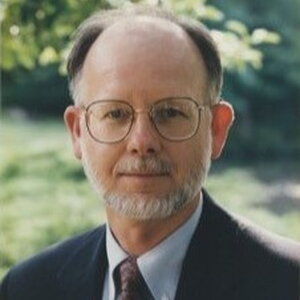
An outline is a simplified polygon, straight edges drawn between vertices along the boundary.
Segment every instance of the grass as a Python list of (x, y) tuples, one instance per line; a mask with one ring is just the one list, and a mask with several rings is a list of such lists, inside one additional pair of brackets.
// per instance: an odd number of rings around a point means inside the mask
[[(1, 203), (0, 218), (1, 241), (0, 254), (0, 277), (15, 263), (29, 256), (50, 244), (77, 233), (82, 232), (105, 221), (104, 209), (101, 202), (95, 196), (86, 180), (79, 162), (74, 159), (67, 134), (61, 122), (50, 120), (36, 121), (4, 119), (1, 123), (0, 134), (0, 181), (1, 185), (0, 194)], [(211, 195), (222, 205), (234, 212), (238, 213), (271, 230), (285, 236), (300, 240), (300, 170), (299, 165), (274, 163), (249, 165), (224, 165), (218, 162), (213, 167), (207, 183), (207, 188)]]

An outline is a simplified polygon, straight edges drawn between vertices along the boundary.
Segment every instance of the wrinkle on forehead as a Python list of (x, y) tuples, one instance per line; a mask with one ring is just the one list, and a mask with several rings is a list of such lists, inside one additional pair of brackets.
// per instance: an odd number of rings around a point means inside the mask
[[(87, 80), (91, 69), (97, 71), (108, 78), (114, 78), (116, 74), (125, 77), (130, 76), (130, 72), (134, 70), (141, 69), (151, 77), (163, 78), (164, 73), (169, 74), (172, 69), (181, 72), (183, 77), (190, 85), (192, 80), (199, 88), (206, 89), (202, 86), (207, 80), (206, 69), (202, 58), (196, 46), (189, 36), (181, 27), (169, 21), (153, 17), (138, 16), (131, 18), (126, 18), (107, 28), (97, 39), (92, 46), (87, 55), (82, 71)], [(195, 78), (199, 78), (200, 82)]]

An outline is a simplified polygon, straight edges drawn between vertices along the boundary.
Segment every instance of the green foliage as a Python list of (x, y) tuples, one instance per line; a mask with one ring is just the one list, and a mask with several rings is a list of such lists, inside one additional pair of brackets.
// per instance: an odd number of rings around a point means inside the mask
[[(1, 147), (0, 152), (0, 180), (1, 184), (0, 195), (1, 202), (0, 219), (1, 237), (0, 258), (0, 277), (12, 265), (47, 246), (74, 234), (82, 232), (104, 221), (104, 211), (102, 203), (94, 194), (89, 186), (79, 163), (75, 161), (70, 149), (67, 145), (68, 138), (62, 122), (46, 120), (37, 122), (3, 119), (0, 134)], [(208, 191), (222, 204), (234, 212), (240, 213), (267, 228), (284, 235), (300, 240), (300, 197), (299, 190), (300, 168), (299, 163), (281, 165), (277, 163), (252, 166), (229, 166), (215, 165), (207, 183)]]
[(67, 149), (66, 144), (67, 139), (66, 132), (61, 124), (45, 121), (40, 123), (24, 122), (5, 122), (1, 129), (0, 176), (1, 185), (0, 196), (1, 201), (0, 222), (1, 233), (0, 262), (0, 273), (19, 260), (63, 238), (85, 230), (103, 221), (104, 217), (101, 203), (97, 200), (87, 184), (81, 167), (73, 158), (71, 151)]
[(7, 107), (21, 109), (28, 113), (31, 116), (38, 116), (42, 117), (46, 115), (52, 115), (61, 113), (70, 102), (68, 92), (67, 79), (58, 75), (58, 64), (45, 67), (38, 67), (30, 71), (19, 69), (12, 72), (2, 72), (3, 78), (2, 80), (3, 88), (2, 92), (3, 106)]
[(83, 0), (58, 0), (54, 2), (48, 1), (22, 0), (4, 0), (2, 4), (2, 16), (1, 18), (3, 37), (1, 68), (5, 70), (11, 70), (20, 66), (31, 69), (39, 65), (45, 65), (55, 63), (63, 64), (69, 44), (71, 34), (81, 21), (96, 10), (102, 8), (106, 8), (110, 6), (106, 1), (92, 0), (87, 2)]
[(238, 128), (234, 128), (234, 142), (231, 150), (232, 156), (257, 157), (272, 157), (279, 156), (300, 158), (300, 124), (299, 120), (300, 112), (300, 41), (298, 34), (300, 27), (300, 20), (298, 12), (300, 8), (300, 0), (288, 0), (284, 1), (276, 0), (271, 2), (255, 0), (251, 1), (243, 0), (233, 0), (229, 2), (212, 0), (211, 3), (217, 5), (229, 19), (242, 20), (251, 33), (252, 43), (256, 44), (262, 37), (266, 37), (264, 28), (270, 30), (265, 40), (270, 43), (278, 42), (278, 36), (272, 32), (277, 32), (280, 36), (280, 43), (275, 47), (259, 46), (260, 50), (264, 53), (262, 69), (256, 71), (248, 67), (237, 74), (228, 69), (225, 75), (224, 88), (224, 97), (232, 101), (237, 113)]
[[(59, 64), (61, 73), (65, 73), (64, 67), (66, 56), (70, 47), (70, 42), (69, 38), (74, 30), (80, 23), (84, 19), (96, 10), (111, 7), (118, 7), (131, 4), (131, 1), (120, 1), (113, 0), (107, 1), (89, 1), (88, 4), (84, 1), (70, 0), (59, 0), (54, 2), (46, 1), (39, 2), (32, 0), (7, 0), (2, 3), (3, 51), (1, 64), (1, 68), (5, 70), (11, 70), (20, 66), (31, 69), (39, 65), (44, 66), (51, 64)], [(215, 36), (225, 58), (224, 60), (225, 66), (233, 67), (250, 64), (256, 66), (260, 66), (262, 53), (253, 47), (270, 39), (270, 34), (266, 29), (255, 44), (248, 41), (247, 28), (243, 24), (239, 22), (238, 27), (244, 26), (244, 31), (237, 32), (237, 22), (231, 21), (231, 26), (227, 26), (226, 30), (220, 31)], [(133, 2), (141, 2), (152, 5), (160, 5), (170, 9), (181, 15), (192, 16), (199, 19), (214, 21), (220, 21), (225, 18), (222, 12), (215, 7), (207, 4), (206, 1), (190, 0), (182, 1), (174, 0), (156, 1), (148, 0), (146, 1), (132, 1)], [(237, 51), (240, 49), (246, 51), (240, 51), (238, 55), (228, 55), (228, 40), (235, 43)]]

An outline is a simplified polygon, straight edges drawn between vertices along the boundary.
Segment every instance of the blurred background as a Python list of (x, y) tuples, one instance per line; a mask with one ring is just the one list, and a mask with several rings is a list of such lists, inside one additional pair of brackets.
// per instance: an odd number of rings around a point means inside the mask
[(206, 186), (208, 190), (220, 204), (277, 233), (300, 241), (300, 18), (300, 0), (271, 1), (249, 0), (210, 1), (200, 0), (139, 1), (87, 0), (1, 0), (0, 5), (1, 30), (1, 97), (0, 158), (0, 278), (10, 266), (47, 246), (73, 234), (89, 229), (105, 220), (102, 203), (96, 197), (87, 183), (79, 162), (74, 159), (67, 134), (63, 124), (62, 115), (65, 108), (71, 101), (68, 93), (65, 62), (71, 43), (70, 37), (75, 28), (88, 16), (97, 10), (128, 5), (132, 2), (140, 2), (167, 7), (180, 15), (191, 16), (200, 20), (208, 26), (220, 49), (225, 70), (223, 96), (232, 103), (236, 111), (236, 120), (223, 156), (220, 160), (214, 163)]

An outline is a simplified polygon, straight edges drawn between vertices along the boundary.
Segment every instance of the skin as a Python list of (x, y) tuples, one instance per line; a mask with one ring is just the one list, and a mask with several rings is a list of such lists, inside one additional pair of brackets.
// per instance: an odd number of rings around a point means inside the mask
[[(202, 59), (192, 41), (182, 29), (167, 21), (146, 17), (135, 17), (135, 20), (123, 20), (107, 29), (94, 43), (88, 53), (84, 63), (80, 85), (80, 102), (85, 105), (97, 99), (122, 99), (127, 101), (137, 110), (147, 109), (152, 103), (159, 99), (172, 96), (186, 96), (191, 97), (201, 104), (206, 103), (207, 91), (207, 73)], [(158, 135), (146, 114), (138, 114), (132, 129), (126, 139), (116, 144), (101, 144), (93, 140), (87, 131), (82, 111), (77, 106), (70, 106), (66, 109), (64, 117), (72, 142), (75, 156), (79, 159), (89, 159), (97, 171), (106, 190), (112, 190), (125, 195), (133, 195), (145, 202), (150, 195), (160, 196), (172, 191), (181, 184), (193, 165), (200, 165), (207, 156), (215, 160), (220, 155), (233, 119), (233, 111), (231, 106), (224, 101), (212, 108), (206, 108), (203, 112), (199, 130), (193, 138), (180, 142), (169, 142)], [(190, 203), (168, 218), (143, 221), (126, 217), (107, 207), (106, 211), (108, 224), (117, 240), (124, 250), (135, 255), (143, 254), (156, 245), (188, 219), (195, 209), (200, 198), (199, 191)], [(171, 162), (175, 169), (169, 174), (119, 174), (116, 167), (119, 161), (132, 157), (145, 157), (156, 156)]]

